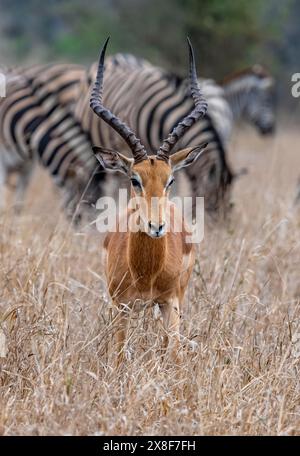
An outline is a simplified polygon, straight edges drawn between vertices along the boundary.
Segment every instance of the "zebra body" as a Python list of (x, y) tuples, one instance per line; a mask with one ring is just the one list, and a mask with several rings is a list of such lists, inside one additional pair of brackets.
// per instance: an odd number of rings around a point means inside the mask
[[(110, 91), (105, 96), (108, 103), (115, 108), (133, 125), (137, 125), (142, 135), (144, 144), (155, 152), (163, 135), (170, 131), (175, 120), (192, 107), (192, 102), (188, 88), (188, 81), (154, 66), (147, 61), (136, 57), (130, 54), (117, 54), (106, 59), (105, 81)], [(230, 106), (226, 100), (223, 88), (210, 79), (198, 79), (208, 103), (208, 116), (214, 124), (220, 126), (218, 133), (222, 141), (227, 136), (227, 132), (232, 124), (232, 114)], [(94, 135), (99, 127), (99, 123), (93, 122), (93, 114), (89, 112), (88, 100), (90, 85), (96, 70), (96, 64), (92, 64), (86, 78), (81, 80), (80, 96), (75, 105), (75, 116), (82, 121), (82, 126), (87, 130), (96, 126)], [(154, 129), (149, 135), (149, 120), (146, 114), (148, 110), (152, 110), (151, 116), (154, 126), (159, 125), (159, 130)], [(103, 141), (111, 140), (105, 136)], [(221, 127), (221, 117), (224, 121)], [(145, 116), (147, 122), (142, 121)], [(193, 136), (195, 132), (189, 135)]]
[[(123, 120), (135, 132), (145, 146), (147, 150), (156, 153), (162, 141), (180, 120), (184, 118), (193, 108), (193, 102), (188, 89), (187, 81), (153, 66), (145, 60), (137, 59), (130, 55), (118, 54), (106, 59), (104, 82), (104, 103), (115, 115)], [(203, 119), (195, 124), (178, 143), (177, 148), (180, 149), (205, 142), (209, 143), (203, 155), (194, 166), (187, 168), (185, 172), (191, 187), (193, 196), (205, 196), (206, 208), (212, 212), (219, 208), (221, 201), (227, 202), (227, 197), (233, 174), (227, 162), (222, 138), (215, 129), (212, 111)], [(81, 122), (82, 128), (90, 134), (92, 142), (107, 148), (113, 148), (124, 151), (127, 147), (123, 140), (110, 128), (102, 121), (94, 115), (89, 106), (90, 86), (95, 77), (97, 65), (93, 65), (80, 89), (80, 96), (75, 105), (75, 118)], [(211, 81), (207, 81), (203, 91), (210, 107), (218, 103), (230, 117), (231, 112), (227, 102), (220, 94), (223, 90)]]
[[(82, 156), (83, 164), (92, 163), (83, 180), (87, 183), (95, 163), (92, 153), (86, 152), (92, 143), (99, 144), (103, 147), (124, 150), (127, 146), (116, 133), (92, 113), (89, 107), (90, 84), (95, 72), (94, 66), (83, 78), (84, 71), (80, 67), (77, 73), (77, 79), (73, 77), (73, 69), (58, 65), (51, 68), (53, 76), (47, 75), (47, 69), (34, 68), (27, 71), (18, 70), (21, 77), (17, 89), (10, 92), (0, 110), (1, 136), (11, 159), (13, 150), (15, 154), (12, 161), (14, 167), (6, 165), (6, 170), (20, 170), (21, 176), (25, 176), (25, 170), (38, 158), (54, 178), (58, 185), (64, 185), (71, 164), (76, 169), (76, 161), (81, 153), (87, 153), (87, 157)], [(105, 102), (107, 106), (136, 130), (149, 151), (156, 152), (162, 140), (193, 106), (186, 82), (134, 57), (119, 55), (107, 59), (105, 75)], [(224, 197), (233, 177), (230, 169), (227, 164), (222, 141), (213, 126), (213, 122), (208, 114), (202, 122), (194, 125), (178, 145), (180, 148), (206, 141), (210, 143), (198, 164), (198, 168), (190, 167), (187, 174), (194, 195), (206, 197), (207, 209), (214, 211)], [(209, 102), (219, 97), (214, 84), (207, 81), (206, 86), (209, 91)], [(69, 111), (71, 103), (80, 93), (73, 110), (79, 124), (73, 125), (74, 120)], [(85, 174), (84, 167), (80, 167), (81, 177)], [(153, 107), (149, 114), (149, 99)], [(165, 102), (161, 104), (161, 95)]]
[[(9, 96), (10, 104), (15, 106), (10, 111), (27, 109), (28, 113), (9, 117), (4, 106), (6, 102), (0, 101), (0, 117), (2, 133), (0, 184), (4, 182), (9, 172), (18, 171), (20, 177), (18, 187), (18, 198), (23, 197), (35, 159), (39, 157), (57, 181), (63, 182), (69, 165), (67, 160), (61, 162), (59, 157), (63, 150), (75, 147), (80, 152), (80, 139), (72, 138), (72, 129), (67, 132), (69, 122), (73, 121), (60, 112), (59, 105), (65, 109), (74, 109), (79, 136), (84, 132), (88, 138), (83, 150), (88, 148), (88, 143), (101, 144), (105, 147), (127, 148), (118, 136), (90, 111), (88, 102), (91, 82), (95, 75), (95, 64), (88, 73), (85, 68), (79, 65), (61, 64), (50, 64), (24, 69), (20, 68), (12, 72), (13, 77), (23, 78), (24, 100), (20, 87), (15, 95), (11, 89)], [(195, 167), (187, 168), (186, 173), (194, 194), (203, 194), (212, 202), (220, 192), (224, 195), (234, 177), (226, 161), (224, 146), (230, 137), (234, 121), (243, 115), (263, 132), (271, 131), (274, 125), (274, 114), (271, 109), (269, 93), (273, 84), (272, 78), (259, 67), (255, 66), (251, 69), (227, 78), (222, 87), (211, 80), (200, 80), (209, 105), (208, 113), (205, 119), (195, 125), (181, 141), (177, 147), (183, 147), (205, 141), (210, 142), (207, 152)], [(118, 54), (107, 59), (105, 77), (105, 103), (134, 129), (148, 149), (155, 152), (162, 139), (183, 116), (191, 109), (192, 101), (188, 91), (186, 81), (129, 54)], [(54, 140), (46, 146), (41, 137), (46, 136), (49, 125), (49, 114), (40, 117), (36, 106), (26, 104), (34, 97), (43, 105), (43, 109), (47, 114), (47, 103), (51, 103), (54, 95), (57, 101), (57, 110), (51, 111), (51, 122), (56, 122), (56, 134), (64, 138), (64, 147), (54, 147)], [(54, 150), (58, 157), (49, 159)], [(217, 201), (209, 205), (214, 209)], [(27, 87), (30, 95), (25, 96)], [(57, 163), (65, 165), (57, 167)]]
[[(44, 80), (45, 72), (31, 70), (27, 72), (13, 71), (7, 74), (7, 96), (0, 101), (0, 136), (1, 140), (0, 161), (0, 184), (4, 184), (10, 173), (17, 172), (19, 176), (17, 195), (17, 204), (21, 204), (29, 177), (36, 161), (40, 162), (48, 171), (58, 186), (64, 188), (65, 203), (78, 202), (91, 176), (97, 167), (97, 163), (91, 150), (91, 142), (88, 133), (84, 132), (69, 109), (70, 101), (74, 99), (74, 87), (78, 88), (78, 73), (74, 79), (70, 77), (71, 73), (57, 66), (56, 71), (51, 74), (56, 75), (56, 81), (52, 78)], [(56, 85), (59, 79), (60, 85)], [(56, 86), (56, 91), (52, 90)]]
[[(263, 134), (274, 132), (275, 124), (274, 99), (274, 79), (264, 68), (259, 65), (254, 66), (228, 76), (220, 85), (210, 79), (199, 79), (204, 94), (209, 103), (208, 114), (223, 144), (228, 143), (232, 133), (234, 123), (242, 119), (253, 125)], [(168, 79), (171, 86), (178, 88), (178, 97), (182, 96), (187, 86), (186, 81), (173, 74), (164, 71), (154, 66), (144, 59), (137, 58), (130, 54), (117, 54), (107, 59), (108, 72), (107, 79), (114, 79), (114, 69), (125, 75), (131, 71), (135, 73), (150, 71), (157, 78), (161, 75), (162, 79)], [(85, 111), (87, 104), (84, 94), (77, 104), (77, 114), (86, 117)], [(162, 99), (162, 104), (153, 117), (154, 122), (161, 121), (159, 112), (164, 110), (164, 104), (168, 110), (168, 100)], [(82, 89), (85, 93), (90, 85), (86, 83), (93, 77), (95, 70), (95, 64), (91, 69), (89, 77), (83, 84)], [(129, 87), (130, 93), (136, 96), (135, 90)], [(167, 123), (165, 128), (160, 127), (161, 131), (169, 129)], [(155, 96), (159, 99), (159, 93)], [(155, 143), (159, 142), (156, 137)], [(146, 135), (143, 136), (145, 142)]]

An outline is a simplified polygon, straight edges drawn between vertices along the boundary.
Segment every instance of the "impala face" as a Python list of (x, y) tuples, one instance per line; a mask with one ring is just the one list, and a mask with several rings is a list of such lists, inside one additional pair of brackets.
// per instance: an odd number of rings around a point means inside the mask
[(130, 179), (132, 191), (132, 197), (137, 201), (141, 200), (142, 203), (139, 211), (142, 224), (141, 229), (152, 238), (159, 238), (165, 235), (168, 228), (167, 213), (168, 198), (172, 184), (174, 183), (174, 178), (172, 170), (168, 164), (156, 159), (156, 157), (152, 156), (148, 160), (133, 166)]
[(198, 159), (207, 144), (203, 144), (196, 147), (184, 149), (171, 155), (167, 161), (160, 159), (156, 156), (147, 156), (147, 158), (137, 163), (131, 158), (125, 156), (118, 152), (104, 150), (98, 147), (93, 148), (96, 157), (102, 165), (104, 169), (123, 173), (130, 179), (131, 185), (131, 200), (128, 207), (138, 214), (138, 221), (134, 220), (135, 226), (138, 224), (139, 230), (144, 232), (153, 238), (162, 238), (168, 231), (170, 222), (169, 201), (170, 190), (175, 180), (174, 173), (183, 167), (188, 166)]

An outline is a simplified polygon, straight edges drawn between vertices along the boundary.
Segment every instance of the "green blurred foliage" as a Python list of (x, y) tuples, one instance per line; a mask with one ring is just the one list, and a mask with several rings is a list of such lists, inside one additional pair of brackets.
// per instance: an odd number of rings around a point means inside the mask
[(295, 23), (295, 15), (299, 20), (300, 8), (300, 0), (199, 0), (53, 0), (47, 3), (37, 0), (0, 0), (1, 15), (0, 22), (0, 51), (12, 61), (29, 60), (44, 61), (57, 59), (90, 63), (97, 58), (100, 45), (109, 34), (111, 38), (109, 52), (130, 52), (146, 58), (155, 63), (182, 74), (186, 73), (186, 36), (190, 37), (196, 50), (199, 74), (219, 79), (230, 72), (257, 62), (265, 63), (278, 74), (293, 65), (297, 53), (289, 53), (289, 25)]

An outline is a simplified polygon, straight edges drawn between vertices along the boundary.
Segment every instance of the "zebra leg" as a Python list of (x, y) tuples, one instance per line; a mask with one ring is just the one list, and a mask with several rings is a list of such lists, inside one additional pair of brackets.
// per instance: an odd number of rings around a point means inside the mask
[(20, 213), (23, 207), (24, 201), (29, 183), (34, 169), (34, 162), (30, 161), (23, 165), (18, 174), (15, 193), (14, 204), (14, 208), (16, 213)]

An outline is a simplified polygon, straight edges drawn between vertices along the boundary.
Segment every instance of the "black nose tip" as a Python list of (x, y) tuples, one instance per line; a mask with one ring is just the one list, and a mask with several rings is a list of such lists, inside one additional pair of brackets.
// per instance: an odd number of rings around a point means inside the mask
[(150, 220), (148, 223), (149, 229), (153, 229), (154, 230), (158, 233), (160, 233), (163, 229), (165, 227), (165, 223), (162, 223), (162, 224), (158, 226), (158, 230), (156, 227), (155, 229), (155, 224), (154, 226)]

